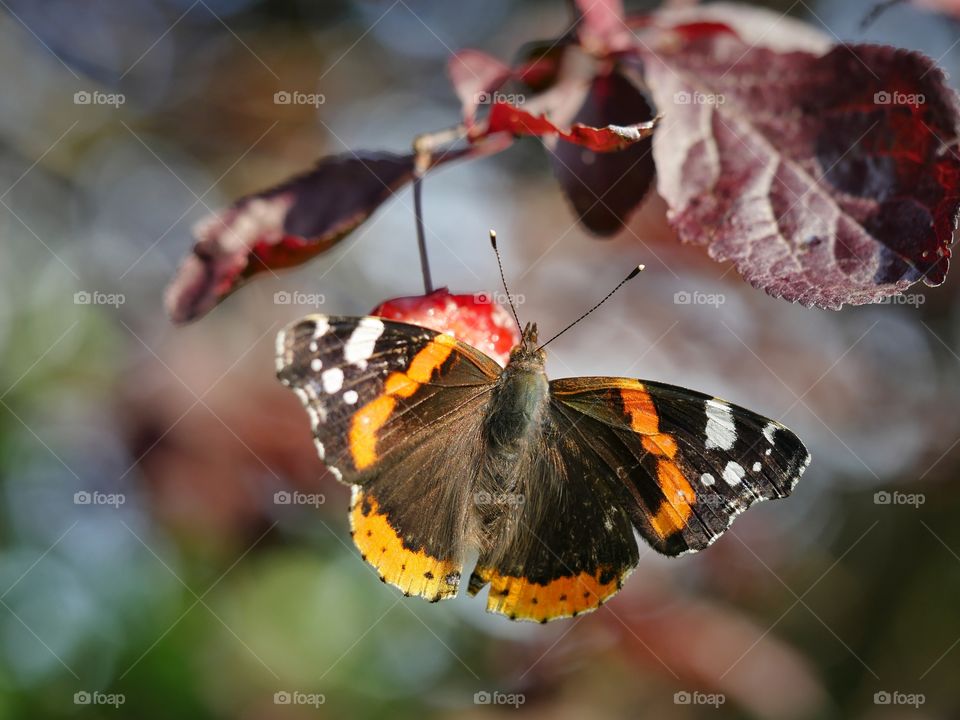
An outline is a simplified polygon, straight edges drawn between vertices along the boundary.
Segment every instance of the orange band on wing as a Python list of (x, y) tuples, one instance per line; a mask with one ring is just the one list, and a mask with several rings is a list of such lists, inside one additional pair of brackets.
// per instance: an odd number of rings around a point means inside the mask
[[(490, 584), (487, 606), (488, 611), (504, 614), (512, 619), (545, 622), (558, 618), (569, 617), (594, 610), (619, 590), (627, 571), (612, 571), (603, 567), (593, 574), (582, 572), (574, 576), (561, 577), (544, 584), (533, 582), (521, 577), (502, 575), (496, 572), (478, 567), (475, 572), (483, 581)], [(608, 575), (612, 578), (603, 583), (600, 578)]]
[(692, 514), (692, 505), (696, 499), (695, 491), (675, 462), (666, 458), (660, 458), (657, 465), (657, 481), (664, 498), (657, 512), (649, 518), (655, 532), (664, 539), (686, 527), (687, 521)]
[(377, 434), (386, 423), (396, 406), (396, 398), (407, 398), (413, 395), (421, 386), (429, 381), (435, 371), (442, 366), (456, 346), (456, 341), (449, 335), (441, 334), (432, 339), (426, 346), (415, 355), (406, 372), (393, 372), (386, 380), (383, 393), (358, 410), (352, 419), (349, 434), (349, 446), (355, 468), (361, 470), (375, 463), (378, 457), (377, 448)]
[(652, 400), (642, 384), (636, 381), (630, 381), (630, 385), (624, 385), (619, 389), (625, 412), (629, 415), (631, 429), (638, 433), (646, 435), (658, 433), (659, 422), (657, 412)]
[(672, 459), (676, 456), (678, 448), (676, 440), (672, 436), (665, 434), (660, 433), (653, 435), (644, 435), (642, 438), (642, 444), (645, 450), (655, 455)]
[(423, 550), (414, 551), (405, 547), (401, 538), (373, 498), (364, 498), (363, 491), (357, 491), (350, 513), (353, 540), (366, 562), (376, 568), (381, 578), (409, 595), (417, 595), (434, 601), (456, 594), (460, 578), (460, 566), (456, 561), (433, 558)]
[(620, 391), (624, 408), (630, 417), (631, 429), (642, 435), (641, 442), (646, 451), (657, 457), (657, 469), (656, 480), (664, 498), (657, 512), (649, 516), (654, 533), (664, 539), (684, 529), (692, 513), (692, 504), (696, 502), (696, 493), (675, 461), (678, 450), (676, 439), (671, 435), (659, 432), (659, 419), (653, 402), (641, 383), (637, 382), (633, 385), (622, 387)]

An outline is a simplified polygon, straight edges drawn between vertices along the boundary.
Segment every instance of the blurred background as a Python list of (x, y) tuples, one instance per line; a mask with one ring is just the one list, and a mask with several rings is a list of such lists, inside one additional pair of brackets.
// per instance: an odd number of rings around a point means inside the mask
[[(212, 210), (309, 167), (319, 155), (361, 148), (404, 151), (415, 134), (456, 124), (460, 109), (444, 73), (450, 52), (469, 45), (507, 59), (527, 40), (558, 35), (568, 27), (567, 7), (560, 1), (445, 3), (416, 0), (129, 0), (125, 2), (4, 0), (0, 14), (0, 576), (0, 718), (236, 718), (518, 716), (561, 718), (946, 718), (960, 715), (956, 678), (960, 660), (960, 448), (960, 302), (953, 277), (941, 289), (914, 288), (903, 303), (830, 311), (808, 310), (770, 299), (695, 248), (680, 247), (663, 221), (664, 205), (653, 195), (617, 239), (596, 240), (577, 227), (536, 141), (523, 141), (499, 156), (444, 168), (426, 178), (424, 196), (434, 280), (457, 293), (500, 289), (486, 229), (496, 227), (520, 313), (550, 335), (599, 298), (637, 261), (648, 271), (551, 348), (550, 375), (612, 374), (667, 381), (718, 395), (784, 421), (806, 441), (814, 461), (791, 499), (754, 508), (707, 552), (674, 561), (647, 552), (623, 592), (597, 613), (544, 626), (517, 625), (483, 612), (483, 597), (429, 605), (379, 583), (351, 545), (346, 520), (348, 489), (335, 483), (315, 456), (307, 419), (296, 398), (273, 379), (273, 339), (280, 326), (310, 311), (362, 314), (386, 298), (422, 292), (409, 189), (398, 195), (346, 241), (301, 269), (257, 280), (190, 327), (173, 328), (162, 311), (161, 291), (190, 245), (189, 226)], [(901, 4), (862, 33), (858, 26), (872, 2), (785, 1), (771, 5), (841, 38), (921, 49), (958, 76), (960, 36), (956, 22)], [(277, 91), (323, 94), (322, 105), (276, 105)], [(308, 305), (275, 304), (279, 291), (299, 292)]]

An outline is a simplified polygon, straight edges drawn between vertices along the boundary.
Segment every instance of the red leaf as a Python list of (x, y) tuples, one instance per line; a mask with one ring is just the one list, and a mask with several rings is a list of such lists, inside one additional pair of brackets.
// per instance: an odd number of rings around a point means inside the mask
[[(655, 170), (650, 141), (648, 137), (619, 152), (596, 153), (566, 141), (556, 143), (551, 156), (554, 173), (573, 207), (580, 222), (593, 232), (603, 235), (610, 235), (620, 230), (629, 215), (643, 199), (655, 176)], [(597, 125), (653, 119), (654, 114), (645, 97), (634, 84), (617, 71), (594, 79), (590, 91), (575, 118), (577, 123)]]
[(609, 152), (623, 149), (650, 137), (656, 124), (656, 120), (621, 126), (611, 124), (604, 127), (593, 127), (578, 123), (573, 124), (569, 130), (562, 130), (552, 123), (542, 114), (537, 116), (506, 103), (496, 102), (492, 107), (484, 128), (473, 139), (501, 132), (507, 132), (516, 136), (556, 136), (575, 144), (599, 152)]
[(730, 260), (748, 281), (775, 296), (827, 308), (872, 302), (898, 293), (921, 278), (931, 287), (944, 282), (960, 200), (960, 157), (950, 146), (956, 144), (960, 114), (956, 96), (931, 61), (917, 53), (872, 46), (839, 46), (821, 57), (807, 52), (778, 53), (723, 34), (643, 54), (646, 78), (665, 120), (653, 141), (659, 190), (670, 206), (669, 216), (684, 241), (706, 245), (714, 260)]
[(414, 324), (452, 335), (457, 339), (477, 348), (504, 366), (508, 362), (510, 350), (520, 342), (520, 336), (512, 315), (494, 300), (495, 294), (486, 292), (470, 294), (453, 295), (444, 287), (427, 295), (396, 298), (385, 301), (372, 310), (370, 314), (389, 319)]
[(225, 211), (204, 219), (194, 227), (195, 245), (166, 290), (165, 301), (168, 313), (175, 322), (185, 322), (203, 315), (250, 277), (265, 270), (296, 265), (330, 248), (366, 219), (385, 199), (413, 177), (413, 155), (403, 156), (383, 152), (331, 156), (321, 160), (315, 169), (268, 190), (242, 198)]

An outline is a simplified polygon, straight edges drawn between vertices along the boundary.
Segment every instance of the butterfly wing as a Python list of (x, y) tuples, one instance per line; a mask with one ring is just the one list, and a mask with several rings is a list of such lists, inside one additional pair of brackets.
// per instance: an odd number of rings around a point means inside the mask
[(788, 496), (811, 459), (798, 436), (779, 423), (722, 400), (671, 385), (620, 378), (570, 378), (551, 382), (552, 402), (557, 411), (569, 418), (582, 441), (591, 443), (603, 459), (611, 477), (617, 478), (621, 495), (638, 531), (658, 551), (671, 556), (703, 549), (716, 540), (740, 513), (760, 501)]
[(482, 553), (470, 582), (471, 595), (490, 583), (487, 609), (517, 619), (545, 622), (594, 610), (618, 590), (639, 559), (637, 534), (662, 554), (677, 555), (705, 548), (725, 531), (735, 517), (757, 501), (789, 495), (810, 457), (794, 434), (781, 425), (742, 408), (682, 388), (618, 378), (571, 378), (551, 382), (551, 411), (542, 437), (542, 450), (521, 473), (518, 491), (525, 499), (501, 534), (503, 542)]
[(318, 452), (336, 478), (354, 486), (350, 515), (353, 539), (365, 560), (376, 568), (382, 579), (409, 593), (435, 600), (456, 594), (464, 551), (469, 491), (480, 461), (483, 412), (501, 368), (491, 358), (449, 336), (416, 326), (369, 317), (333, 317), (313, 314), (289, 326), (277, 336), (277, 377), (298, 395), (309, 414)]
[(515, 491), (503, 497), (502, 504), (514, 506), (501, 509), (495, 541), (481, 553), (469, 584), (471, 596), (490, 584), (486, 610), (503, 614), (511, 619), (545, 622), (594, 610), (620, 589), (623, 581), (637, 563), (639, 555), (631, 518), (601, 457), (574, 432), (566, 416), (552, 411), (546, 422), (541, 448), (517, 467)]

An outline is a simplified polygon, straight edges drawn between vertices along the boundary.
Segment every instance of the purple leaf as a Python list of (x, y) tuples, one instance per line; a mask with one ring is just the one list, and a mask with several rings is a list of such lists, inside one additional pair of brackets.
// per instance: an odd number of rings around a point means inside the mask
[[(551, 159), (554, 172), (579, 221), (591, 231), (601, 235), (610, 235), (621, 229), (629, 215), (643, 200), (655, 175), (655, 170), (650, 137), (618, 152), (598, 153), (563, 140), (551, 147)], [(653, 120), (654, 113), (643, 94), (635, 85), (617, 71), (594, 78), (588, 95), (574, 118), (575, 122), (593, 126), (600, 126)]]
[(719, 34), (642, 52), (646, 79), (665, 118), (653, 142), (659, 190), (670, 206), (669, 217), (683, 241), (705, 245), (713, 259), (732, 262), (747, 281), (777, 297), (827, 308), (874, 302), (898, 293), (922, 278), (931, 287), (944, 281), (960, 202), (960, 159), (956, 152), (960, 112), (956, 96), (932, 62), (918, 53), (876, 46), (839, 46), (822, 56), (804, 52), (781, 53), (748, 45), (731, 34)]
[(323, 158), (313, 170), (268, 190), (241, 198), (226, 210), (202, 220), (194, 228), (195, 243), (192, 254), (185, 259), (165, 293), (166, 311), (175, 322), (187, 322), (203, 315), (250, 277), (266, 270), (296, 265), (330, 248), (371, 215), (379, 205), (414, 176), (414, 156), (382, 152), (363, 152)]

